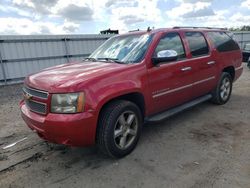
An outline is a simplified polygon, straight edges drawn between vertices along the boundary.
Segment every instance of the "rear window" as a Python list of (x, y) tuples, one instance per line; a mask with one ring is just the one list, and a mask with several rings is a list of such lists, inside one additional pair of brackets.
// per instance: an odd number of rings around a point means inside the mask
[(224, 32), (208, 32), (208, 35), (214, 44), (216, 48), (219, 52), (225, 52), (229, 51), (238, 50), (240, 49), (237, 43), (228, 35)]
[(194, 57), (206, 55), (210, 52), (209, 51), (208, 45), (205, 38), (204, 37), (202, 33), (198, 32), (187, 32), (185, 33), (191, 52), (192, 56)]

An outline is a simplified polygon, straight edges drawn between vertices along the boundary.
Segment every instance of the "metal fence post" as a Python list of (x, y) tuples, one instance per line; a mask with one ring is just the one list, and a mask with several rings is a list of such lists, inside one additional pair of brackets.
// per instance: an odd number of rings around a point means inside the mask
[(65, 49), (67, 61), (69, 64), (70, 60), (68, 48), (67, 38), (64, 38)]
[(6, 85), (7, 85), (7, 81), (6, 74), (3, 63), (1, 51), (1, 47), (0, 50), (0, 62), (2, 71), (5, 84)]

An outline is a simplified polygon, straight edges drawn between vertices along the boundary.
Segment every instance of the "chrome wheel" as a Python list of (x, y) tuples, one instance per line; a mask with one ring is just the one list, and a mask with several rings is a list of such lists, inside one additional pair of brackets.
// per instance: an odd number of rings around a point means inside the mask
[(228, 77), (225, 77), (222, 82), (220, 89), (220, 96), (223, 101), (226, 101), (230, 95), (231, 89), (231, 83)]
[(137, 118), (135, 113), (131, 111), (128, 111), (124, 112), (119, 116), (114, 128), (114, 140), (117, 147), (124, 150), (125, 149), (129, 147), (134, 141), (136, 137), (138, 130), (138, 118)]

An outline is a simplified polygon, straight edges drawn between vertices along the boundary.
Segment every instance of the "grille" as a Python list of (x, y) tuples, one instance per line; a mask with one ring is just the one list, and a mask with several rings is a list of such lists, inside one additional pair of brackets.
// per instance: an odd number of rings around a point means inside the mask
[(31, 100), (25, 100), (25, 103), (31, 111), (38, 112), (36, 113), (46, 114), (46, 104), (38, 102)]
[(27, 87), (23, 87), (23, 90), (24, 92), (36, 97), (44, 99), (47, 99), (48, 97), (48, 92), (43, 91), (30, 88)]
[(46, 114), (47, 112), (47, 106), (45, 102), (39, 102), (35, 100), (33, 100), (33, 97), (38, 98), (44, 99), (48, 99), (48, 92), (38, 90), (26, 87), (23, 88), (23, 93), (26, 94), (27, 94), (32, 97), (29, 99), (25, 99), (25, 103), (26, 105), (31, 111), (42, 114)]

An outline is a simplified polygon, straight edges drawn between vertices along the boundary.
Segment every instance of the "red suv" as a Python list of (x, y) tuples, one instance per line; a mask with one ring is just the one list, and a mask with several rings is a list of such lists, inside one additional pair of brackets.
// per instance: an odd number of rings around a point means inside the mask
[(23, 91), (24, 97), (20, 104), (23, 119), (31, 129), (35, 131), (41, 138), (51, 142), (73, 146), (85, 146), (97, 144), (104, 153), (114, 157), (122, 157), (130, 153), (135, 147), (139, 139), (144, 122), (154, 122), (163, 120), (174, 114), (204, 101), (209, 100), (220, 105), (226, 103), (229, 99), (231, 94), (233, 81), (239, 78), (243, 71), (242, 62), (242, 53), (237, 43), (231, 38), (231, 34), (227, 30), (204, 28), (182, 28), (176, 27), (169, 29), (162, 29), (134, 32), (115, 36), (106, 41), (87, 58), (82, 61), (48, 68), (38, 73), (29, 76), (25, 79)]

